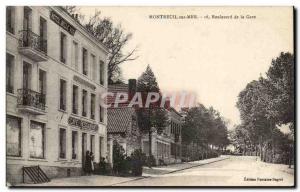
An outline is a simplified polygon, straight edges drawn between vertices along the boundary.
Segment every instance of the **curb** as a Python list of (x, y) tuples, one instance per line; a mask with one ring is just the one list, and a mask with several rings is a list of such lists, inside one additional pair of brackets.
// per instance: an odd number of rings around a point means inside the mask
[(109, 185), (105, 185), (108, 186), (112, 186), (116, 185), (130, 182), (144, 179), (151, 177), (149, 176), (142, 176), (138, 178), (136, 178), (128, 181), (118, 182), (120, 183), (116, 183)]
[(214, 161), (201, 164), (192, 166), (190, 167), (185, 168), (172, 171), (171, 171), (167, 173), (160, 174), (160, 175), (164, 175), (180, 171), (190, 169), (195, 167), (199, 167), (200, 166), (209, 164), (221, 161), (228, 159), (229, 159), (229, 157), (225, 157), (225, 158)]
[[(164, 175), (180, 171), (193, 168), (195, 167), (199, 167), (200, 166), (209, 164), (225, 160), (231, 158), (229, 157), (224, 157), (226, 158), (219, 159), (215, 161), (210, 162), (197, 165), (196, 165), (189, 167), (185, 168), (172, 171), (166, 173), (160, 174), (158, 175)], [(147, 179), (145, 178), (150, 178), (153, 176), (143, 176), (139, 178), (138, 178), (128, 181), (121, 182), (119, 183), (115, 183), (107, 186), (112, 186), (121, 184), (130, 182), (138, 180)]]

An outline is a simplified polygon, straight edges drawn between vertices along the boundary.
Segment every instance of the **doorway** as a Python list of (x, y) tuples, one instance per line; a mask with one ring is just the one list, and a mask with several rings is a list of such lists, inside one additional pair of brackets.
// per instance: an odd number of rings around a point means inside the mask
[(86, 133), (82, 133), (82, 165), (83, 171), (85, 166), (85, 162), (87, 147), (87, 135)]

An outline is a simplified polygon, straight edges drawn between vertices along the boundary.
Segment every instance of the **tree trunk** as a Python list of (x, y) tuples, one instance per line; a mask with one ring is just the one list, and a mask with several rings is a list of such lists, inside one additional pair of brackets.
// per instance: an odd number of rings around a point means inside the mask
[(149, 158), (152, 154), (152, 133), (150, 129), (148, 134), (149, 140)]
[(271, 158), (270, 162), (273, 163), (274, 161), (275, 152), (274, 147), (274, 142), (273, 133), (273, 129), (275, 126), (275, 124), (273, 120), (271, 120), (271, 128), (270, 126), (271, 130)]
[(261, 135), (259, 142), (259, 151), (260, 155), (259, 153), (260, 156), (260, 160), (263, 161), (263, 157), (262, 144), (262, 137)]

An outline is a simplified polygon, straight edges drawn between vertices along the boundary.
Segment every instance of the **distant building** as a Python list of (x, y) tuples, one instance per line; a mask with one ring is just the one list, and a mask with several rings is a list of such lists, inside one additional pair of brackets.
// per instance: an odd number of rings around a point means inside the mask
[(111, 155), (112, 153), (112, 145), (114, 140), (118, 142), (124, 149), (126, 154), (130, 156), (132, 152), (136, 149), (141, 149), (141, 135), (140, 130), (138, 126), (138, 121), (135, 107), (128, 107), (129, 102), (130, 102), (128, 97), (127, 99), (119, 98), (125, 100), (125, 102), (115, 104), (117, 94), (123, 94), (127, 96), (130, 96), (135, 93), (136, 89), (136, 79), (130, 79), (129, 84), (125, 84), (109, 85), (108, 88), (108, 92), (114, 94), (107, 97), (107, 103), (111, 105), (108, 109), (108, 129), (109, 147)]
[[(169, 107), (171, 108), (167, 109), (170, 125), (160, 134), (154, 131), (152, 134), (151, 144), (152, 154), (155, 158), (157, 162), (155, 163), (160, 164), (160, 162), (162, 162), (168, 164), (181, 162), (181, 134), (182, 118), (180, 114), (173, 108)], [(142, 151), (147, 155), (149, 155), (149, 138), (148, 134), (144, 134), (142, 138)]]
[(181, 108), (179, 112), (182, 117), (182, 120), (185, 121), (185, 119), (187, 116), (189, 109), (188, 107), (185, 107)]
[[(135, 127), (131, 127), (131, 119), (130, 114), (133, 118), (137, 116), (136, 111), (137, 107), (127, 107), (131, 99), (136, 92), (136, 79), (130, 79), (128, 84), (123, 84), (109, 85), (108, 92), (113, 93), (108, 98), (108, 102), (111, 106), (108, 110), (108, 134), (111, 139), (119, 142), (124, 148), (128, 156), (135, 149), (141, 149), (147, 155), (149, 155), (149, 135), (141, 132), (133, 131), (136, 134), (133, 138), (131, 134), (127, 134), (131, 132), (130, 130), (135, 130)], [(165, 107), (169, 118), (170, 124), (163, 132), (164, 133), (159, 134), (156, 132), (152, 133), (152, 154), (155, 158), (157, 162), (155, 163), (163, 162), (167, 164), (181, 162), (181, 133), (182, 117), (175, 109), (170, 107)], [(115, 104), (117, 94), (122, 95), (128, 95), (128, 100), (125, 99), (122, 103)], [(138, 123), (136, 123), (138, 130), (141, 130), (138, 127)], [(114, 121), (120, 122), (117, 125)], [(141, 133), (140, 137), (136, 136)], [(123, 134), (123, 137), (119, 136)], [(127, 133), (124, 132), (127, 130)]]
[(9, 6), (6, 11), (6, 135), (7, 182), (12, 183), (22, 182), (22, 167), (39, 165), (49, 178), (82, 175), (86, 151), (92, 151), (95, 156), (95, 162), (99, 162), (100, 157), (107, 157), (107, 112), (100, 104), (99, 93), (107, 92), (107, 62), (108, 50), (73, 17), (60, 7), (46, 7), (22, 6), (14, 7)]
[(109, 139), (115, 140), (124, 148), (126, 155), (130, 156), (132, 152), (136, 149), (141, 149), (141, 136), (140, 131), (137, 124), (137, 117), (136, 112), (134, 108), (126, 107), (121, 107), (117, 108), (108, 108), (108, 133)]

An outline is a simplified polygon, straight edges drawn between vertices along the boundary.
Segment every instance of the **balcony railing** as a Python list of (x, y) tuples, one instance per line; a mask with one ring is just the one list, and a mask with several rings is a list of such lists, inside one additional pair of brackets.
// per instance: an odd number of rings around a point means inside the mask
[[(33, 59), (39, 61), (44, 61), (47, 59), (45, 58), (47, 55), (47, 40), (44, 39), (38, 35), (33, 32), (29, 30), (22, 30), (20, 31), (19, 48), (24, 52), (23, 54), (27, 55)], [(31, 52), (27, 52), (23, 50), (24, 48), (28, 48), (33, 51)]]
[(20, 106), (25, 107), (30, 107), (44, 111), (45, 111), (45, 107), (46, 99), (45, 94), (42, 94), (38, 92), (28, 89), (18, 89), (18, 96), (17, 101), (19, 108)]

